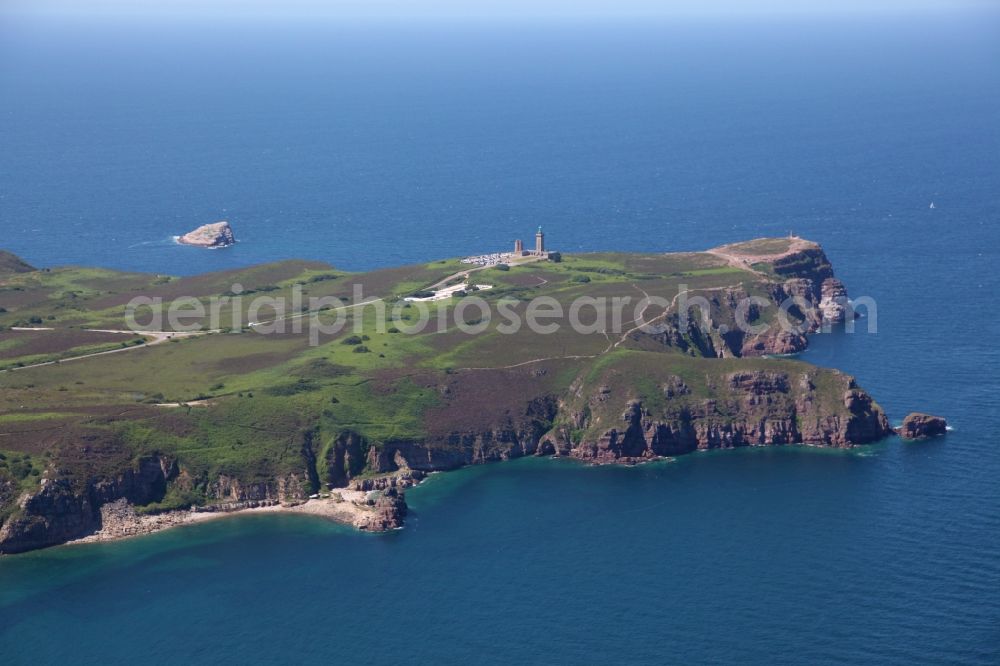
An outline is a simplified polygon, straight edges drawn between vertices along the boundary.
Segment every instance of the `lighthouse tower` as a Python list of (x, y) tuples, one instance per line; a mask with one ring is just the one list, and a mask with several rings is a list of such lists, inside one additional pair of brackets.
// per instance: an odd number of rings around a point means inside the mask
[(535, 254), (540, 256), (545, 253), (544, 246), (544, 234), (542, 230), (541, 226), (539, 226), (535, 236)]

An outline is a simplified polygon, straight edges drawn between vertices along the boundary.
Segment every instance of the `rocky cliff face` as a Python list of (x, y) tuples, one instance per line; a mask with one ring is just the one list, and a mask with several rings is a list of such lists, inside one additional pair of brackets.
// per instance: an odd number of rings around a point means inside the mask
[(544, 434), (550, 429), (558, 411), (558, 401), (554, 395), (526, 399), (521, 413), (506, 415), (500, 422), (488, 423), (488, 416), (480, 429), (459, 429), (448, 431), (439, 431), (419, 440), (391, 440), (370, 449), (367, 464), (368, 471), (380, 473), (408, 470), (422, 472), (453, 469), (466, 465), (505, 460), (547, 451), (542, 441)]
[(178, 242), (183, 244), (207, 248), (220, 248), (232, 245), (236, 242), (235, 236), (227, 220), (204, 225), (178, 238)]
[[(517, 428), (485, 425), (481, 431), (455, 432), (448, 437), (388, 442), (370, 449), (367, 468), (370, 472), (402, 474), (406, 480), (419, 473), (530, 455), (565, 455), (593, 462), (633, 462), (705, 449), (794, 444), (846, 447), (874, 442), (892, 432), (883, 410), (847, 375), (803, 367), (797, 375), (779, 371), (737, 371), (722, 376), (708, 375), (704, 381), (713, 387), (708, 398), (703, 388), (695, 392), (678, 376), (664, 381), (657, 396), (636, 397), (623, 390), (601, 385), (582, 404), (577, 400), (558, 401), (552, 398), (526, 402)], [(367, 490), (396, 486), (396, 475), (353, 481), (354, 487)], [(614, 411), (614, 404), (621, 405), (614, 417), (600, 416)]]
[(332, 487), (345, 487), (351, 479), (362, 473), (366, 466), (366, 453), (370, 448), (370, 444), (357, 432), (346, 430), (339, 434), (326, 452), (325, 459), (326, 479), (319, 479)]
[[(796, 354), (805, 350), (808, 344), (807, 336), (825, 325), (844, 322), (847, 317), (853, 317), (846, 288), (833, 274), (833, 269), (823, 250), (817, 245), (797, 238), (788, 252), (771, 256), (746, 255), (733, 245), (712, 251), (741, 266), (770, 265), (770, 273), (761, 273), (767, 304), (742, 305), (761, 295), (748, 293), (742, 286), (691, 294), (708, 302), (707, 313), (694, 308), (685, 322), (677, 313), (667, 317), (662, 323), (634, 336), (639, 338), (645, 335), (665, 346), (703, 357), (752, 357)], [(755, 332), (751, 327), (760, 327), (766, 318), (770, 322), (763, 331)], [(738, 320), (737, 310), (744, 308), (743, 321)]]
[(312, 492), (307, 475), (304, 471), (302, 474), (288, 474), (262, 480), (247, 481), (239, 478), (221, 474), (208, 484), (207, 495), (210, 499), (233, 503), (246, 502), (257, 502), (269, 500), (280, 501), (305, 500)]
[[(552, 433), (557, 449), (569, 449), (569, 455), (594, 462), (631, 462), (665, 456), (673, 456), (704, 449), (775, 445), (798, 443), (837, 447), (845, 447), (877, 441), (892, 431), (881, 409), (846, 375), (840, 375), (842, 404), (838, 409), (825, 405), (810, 375), (790, 376), (784, 373), (756, 371), (734, 373), (728, 376), (727, 383), (714, 398), (694, 400), (684, 393), (682, 380), (664, 388), (665, 400), (657, 400), (658, 407), (647, 406), (642, 399), (629, 399), (617, 421), (593, 439), (576, 442), (567, 441), (565, 431)], [(599, 393), (591, 398), (586, 414), (593, 413), (599, 403), (608, 400), (608, 396)], [(591, 425), (589, 416), (577, 414), (575, 426), (586, 428)]]
[(83, 535), (96, 528), (98, 519), (96, 510), (86, 495), (75, 492), (68, 481), (47, 481), (36, 494), (24, 494), (19, 503), (20, 514), (7, 520), (0, 529), (0, 553), (18, 553), (64, 542)]
[(176, 461), (156, 456), (139, 458), (135, 465), (115, 477), (99, 477), (81, 485), (64, 478), (43, 480), (37, 492), (24, 494), (18, 501), (18, 511), (0, 526), (0, 553), (22, 552), (60, 543), (83, 536), (100, 527), (100, 508), (102, 504), (120, 499), (136, 504), (144, 504), (162, 499), (168, 482), (177, 472)]

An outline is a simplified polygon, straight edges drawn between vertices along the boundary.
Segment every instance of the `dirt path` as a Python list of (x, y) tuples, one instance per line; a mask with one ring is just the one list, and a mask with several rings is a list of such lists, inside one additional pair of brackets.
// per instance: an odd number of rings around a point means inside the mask
[(426, 290), (431, 291), (436, 291), (447, 285), (447, 283), (455, 279), (460, 278), (464, 281), (467, 280), (471, 273), (484, 270), (488, 266), (481, 266), (462, 270), (446, 277), (427, 287)]
[[(60, 364), (100, 356), (131, 351), (161, 344), (174, 339), (180, 339), (200, 336), (220, 332), (216, 330), (185, 332), (141, 331), (100, 329), (84, 329), (88, 332), (119, 334), (138, 336), (148, 339), (145, 344), (135, 345), (75, 356), (60, 359), (0, 370), (0, 373), (17, 371), (40, 367)], [(34, 330), (39, 331), (56, 330), (51, 328), (40, 328), (32, 329), (22, 328), (21, 331)]]
[(766, 279), (773, 279), (770, 275), (753, 267), (753, 264), (763, 262), (772, 263), (778, 259), (808, 249), (816, 247), (815, 243), (796, 236), (792, 236), (787, 239), (790, 244), (786, 250), (776, 253), (757, 253), (741, 252), (734, 249), (737, 245), (746, 245), (746, 242), (733, 245), (726, 245), (707, 250), (706, 253), (717, 257), (726, 261), (730, 266), (751, 272)]
[(374, 298), (359, 303), (348, 305), (339, 306), (334, 308), (324, 308), (287, 315), (264, 321), (250, 322), (247, 327), (254, 328), (265, 325), (273, 324), (281, 321), (285, 321), (297, 319), (325, 312), (334, 312), (356, 308), (382, 301), (382, 298)]

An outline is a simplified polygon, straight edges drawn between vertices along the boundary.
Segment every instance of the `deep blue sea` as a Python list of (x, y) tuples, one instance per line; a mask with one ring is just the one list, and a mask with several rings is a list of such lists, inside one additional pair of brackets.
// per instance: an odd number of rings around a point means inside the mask
[[(954, 11), (931, 15), (872, 15), (861, 18), (570, 23), (337, 24), (17, 21), (0, 17), (0, 245), (41, 266), (77, 263), (184, 275), (294, 256), (358, 270), (493, 250), (544, 225), (550, 246), (564, 250), (685, 251), (789, 230), (822, 243), (851, 293), (878, 301), (877, 334), (818, 336), (804, 359), (853, 372), (896, 422), (913, 409), (946, 415), (954, 428), (945, 438), (915, 444), (893, 440), (847, 453), (793, 448), (701, 454), (635, 468), (595, 468), (564, 461), (530, 459), (437, 475), (407, 495), (413, 512), (403, 531), (370, 536), (307, 517), (238, 517), (119, 543), (65, 547), (0, 559), (0, 663), (62, 663), (518, 662), (573, 663), (1000, 663), (1000, 331), (996, 305), (1000, 276), (1000, 13)], [(231, 249), (209, 252), (174, 245), (170, 237), (216, 219), (229, 219), (241, 241)]]

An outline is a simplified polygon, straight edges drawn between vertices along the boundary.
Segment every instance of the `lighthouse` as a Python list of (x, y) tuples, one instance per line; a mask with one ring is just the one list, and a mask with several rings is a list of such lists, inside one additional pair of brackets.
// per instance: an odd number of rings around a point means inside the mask
[(539, 256), (543, 256), (545, 252), (544, 245), (544, 234), (542, 230), (541, 226), (539, 226), (536, 233), (535, 238), (535, 254)]

